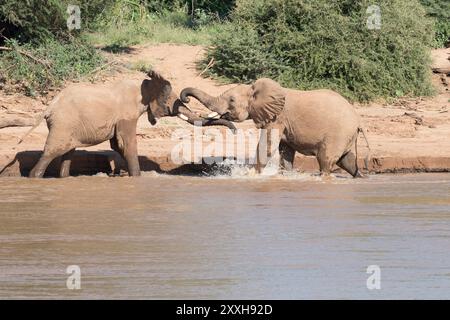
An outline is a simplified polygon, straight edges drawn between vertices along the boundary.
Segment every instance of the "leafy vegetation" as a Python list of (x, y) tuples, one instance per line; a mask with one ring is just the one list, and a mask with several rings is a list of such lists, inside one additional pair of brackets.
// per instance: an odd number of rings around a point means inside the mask
[[(449, 40), (450, 3), (446, 0), (419, 0), (402, 0), (378, 0), (382, 15), (380, 30), (367, 29), (366, 22), (369, 14), (365, 11), (374, 1), (363, 0), (127, 0), (3, 0), (0, 4), (0, 49), (0, 87), (13, 87), (32, 95), (44, 93), (51, 87), (60, 85), (66, 80), (87, 77), (107, 62), (99, 49), (115, 53), (126, 52), (130, 46), (142, 43), (158, 43), (165, 42), (210, 45), (202, 70), (214, 58), (210, 73), (225, 80), (249, 82), (259, 77), (266, 76), (276, 79), (286, 86), (304, 89), (326, 87), (335, 89), (354, 100), (366, 101), (380, 97), (394, 97), (404, 95), (426, 95), (432, 92), (429, 76), (428, 47), (442, 46)], [(69, 31), (66, 25), (68, 4), (80, 5), (81, 11), (81, 30)], [(147, 67), (143, 61), (134, 67), (138, 70)]]
[[(0, 82), (0, 88), (22, 91), (30, 95), (45, 94), (50, 88), (59, 86), (66, 80), (77, 79), (88, 76), (105, 63), (105, 59), (99, 50), (93, 48), (100, 46), (105, 50), (115, 53), (126, 51), (129, 46), (145, 42), (167, 42), (197, 44), (206, 44), (220, 28), (219, 20), (224, 16), (234, 1), (177, 0), (173, 1), (165, 0), (29, 0), (25, 2), (17, 0), (3, 0), (0, 4)], [(69, 30), (67, 26), (68, 4), (78, 5), (81, 10), (81, 30)], [(145, 63), (134, 67), (139, 70), (145, 67)]]
[(433, 44), (432, 31), (433, 24), (425, 15), (425, 9), (415, 0), (377, 0), (381, 10), (381, 24), (379, 29), (371, 29), (367, 27), (367, 20), (372, 13), (367, 13), (367, 9), (373, 1), (363, 0), (237, 0), (237, 5), (232, 14), (232, 22), (226, 26), (226, 31), (217, 35), (208, 51), (205, 64), (213, 58), (215, 62), (210, 70), (211, 74), (224, 77), (232, 81), (248, 82), (260, 77), (269, 77), (277, 80), (287, 87), (304, 89), (327, 88), (335, 89), (352, 100), (366, 101), (382, 97), (394, 97), (406, 95), (428, 95), (432, 93), (429, 64), (429, 47)]
[[(68, 0), (29, 0), (25, 1), (11, 0), (4, 0), (0, 5), (0, 44), (1, 48), (0, 55), (0, 86), (7, 90), (17, 90), (33, 96), (46, 93), (49, 89), (60, 86), (65, 80), (76, 79), (87, 76), (106, 61), (101, 54), (88, 43), (78, 30), (70, 32), (66, 25), (68, 16), (67, 9)], [(100, 0), (78, 2), (88, 13), (91, 8), (100, 8), (101, 1)], [(83, 21), (88, 24), (88, 14)]]
[(138, 14), (135, 14), (136, 7), (132, 6), (125, 2), (121, 3), (119, 2), (104, 14), (113, 18), (102, 17), (98, 17), (96, 31), (90, 32), (88, 35), (89, 40), (94, 44), (109, 48), (121, 48), (142, 43), (163, 43), (208, 44), (214, 35), (218, 33), (221, 27), (220, 20), (203, 12), (209, 18), (197, 18), (193, 19), (187, 12), (185, 7), (175, 7), (170, 11), (163, 9), (152, 13), (148, 11), (142, 6)]
[(59, 87), (65, 79), (77, 79), (82, 77), (88, 75), (104, 62), (104, 58), (92, 47), (81, 40), (75, 39), (68, 41), (55, 40), (54, 38), (49, 38), (36, 45), (29, 43), (20, 45), (16, 40), (8, 40), (6, 43), (11, 50), (4, 52), (0, 58), (0, 70), (2, 70), (0, 77), (0, 83), (6, 88), (25, 92), (27, 94), (33, 96), (47, 92), (51, 88)]
[(435, 21), (435, 47), (443, 47), (450, 44), (450, 1), (446, 0), (420, 0), (423, 5), (426, 9), (428, 16), (432, 17)]

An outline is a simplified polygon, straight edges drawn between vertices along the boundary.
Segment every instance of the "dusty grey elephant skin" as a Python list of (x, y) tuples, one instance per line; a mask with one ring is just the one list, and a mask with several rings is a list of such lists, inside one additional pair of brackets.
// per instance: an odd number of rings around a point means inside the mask
[(49, 131), (42, 156), (29, 174), (30, 177), (42, 177), (51, 161), (57, 157), (61, 157), (60, 177), (66, 177), (70, 175), (70, 167), (73, 154), (76, 148), (92, 146), (109, 140), (112, 149), (118, 152), (127, 163), (129, 176), (140, 176), (140, 169), (138, 159), (136, 132), (137, 121), (142, 114), (147, 112), (148, 119), (152, 125), (156, 124), (156, 119), (164, 116), (177, 115), (188, 122), (206, 125), (226, 125), (234, 129), (234, 125), (222, 119), (212, 121), (199, 118), (190, 111), (178, 98), (172, 91), (170, 82), (154, 71), (148, 73), (149, 78), (142, 81), (127, 80), (105, 85), (77, 84), (67, 87), (56, 97), (33, 128), (28, 131), (27, 136), (45, 118)]
[(359, 117), (350, 103), (339, 94), (331, 90), (322, 90), (302, 91), (283, 88), (275, 81), (265, 78), (257, 80), (253, 85), (239, 85), (230, 89), (217, 97), (213, 97), (196, 88), (185, 88), (180, 95), (180, 99), (185, 103), (189, 103), (189, 96), (193, 96), (211, 110), (218, 113), (221, 118), (239, 122), (251, 118), (258, 128), (266, 129), (267, 137), (261, 136), (258, 146), (256, 171), (261, 172), (263, 163), (260, 159), (260, 149), (263, 137), (268, 143), (267, 154), (270, 158), (270, 131), (277, 128), (281, 134), (278, 147), (281, 158), (280, 164), (282, 168), (288, 169), (292, 168), (295, 152), (316, 156), (322, 175), (329, 175), (335, 163), (354, 177), (361, 177), (357, 164), (356, 146), (358, 134), (362, 129)]

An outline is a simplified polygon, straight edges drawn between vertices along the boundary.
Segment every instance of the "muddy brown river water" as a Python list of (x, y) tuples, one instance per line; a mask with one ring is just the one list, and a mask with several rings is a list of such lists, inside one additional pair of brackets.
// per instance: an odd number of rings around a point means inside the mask
[[(0, 192), (0, 298), (100, 298), (229, 299), (376, 298), (450, 298), (450, 174), (381, 175), (359, 180), (337, 177), (327, 182), (308, 174), (294, 174), (281, 177), (204, 177), (170, 176), (149, 173), (140, 178), (110, 178), (101, 176), (34, 180), (23, 178), (2, 178)], [(81, 290), (69, 290), (66, 286), (68, 265), (78, 265), (81, 271)], [(366, 283), (370, 274), (365, 272), (370, 264), (380, 267), (380, 289), (368, 290)]]

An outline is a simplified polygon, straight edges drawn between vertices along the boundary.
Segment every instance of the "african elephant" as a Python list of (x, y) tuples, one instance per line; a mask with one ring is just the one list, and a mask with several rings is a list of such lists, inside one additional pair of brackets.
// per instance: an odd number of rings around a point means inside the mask
[(138, 118), (147, 111), (148, 119), (153, 126), (157, 118), (170, 115), (177, 115), (191, 123), (199, 121), (202, 125), (225, 125), (234, 130), (234, 125), (227, 120), (213, 121), (202, 119), (194, 115), (177, 97), (172, 90), (170, 82), (154, 71), (150, 71), (147, 75), (151, 78), (141, 81), (127, 80), (105, 85), (77, 84), (67, 87), (53, 100), (34, 127), (30, 129), (24, 137), (37, 127), (42, 120), (46, 119), (49, 132), (42, 156), (29, 174), (30, 177), (42, 177), (51, 161), (57, 157), (62, 156), (60, 172), (60, 177), (69, 176), (71, 161), (75, 148), (95, 145), (110, 139), (111, 148), (116, 151), (126, 160), (129, 176), (140, 176), (137, 148), (136, 129)]
[[(186, 103), (190, 102), (188, 96), (193, 96), (214, 113), (209, 116), (219, 116), (223, 119), (240, 122), (251, 117), (258, 128), (266, 129), (259, 139), (257, 157), (256, 172), (261, 172), (263, 163), (260, 161), (262, 141), (267, 141), (270, 146), (271, 130), (278, 129), (280, 134), (276, 145), (267, 147), (267, 157), (271, 156), (270, 151), (277, 147), (280, 153), (280, 164), (282, 168), (288, 169), (292, 167), (296, 151), (306, 155), (316, 156), (322, 175), (329, 175), (335, 163), (354, 177), (362, 177), (358, 169), (356, 146), (358, 133), (362, 131), (359, 117), (350, 103), (338, 93), (326, 89), (307, 91), (302, 91), (284, 88), (276, 82), (270, 79), (264, 78), (258, 80), (251, 85), (239, 85), (230, 89), (217, 97), (213, 97), (196, 88), (185, 88), (180, 95), (180, 99)], [(351, 150), (355, 144), (355, 153)]]

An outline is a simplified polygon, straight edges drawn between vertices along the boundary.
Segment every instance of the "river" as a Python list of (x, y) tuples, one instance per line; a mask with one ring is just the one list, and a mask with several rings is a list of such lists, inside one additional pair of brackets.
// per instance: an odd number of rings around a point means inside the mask
[[(366, 179), (353, 179), (338, 176), (326, 181), (315, 175), (301, 174), (271, 177), (221, 176), (214, 177), (174, 176), (146, 172), (142, 178), (89, 176), (54, 179), (0, 178), (0, 298), (51, 298), (224, 299), (325, 299), (450, 298), (450, 174), (373, 175)], [(68, 277), (67, 266), (79, 266), (80, 290), (69, 290), (66, 284)], [(367, 273), (368, 266), (375, 266), (379, 286), (369, 291), (366, 280), (374, 274)]]

